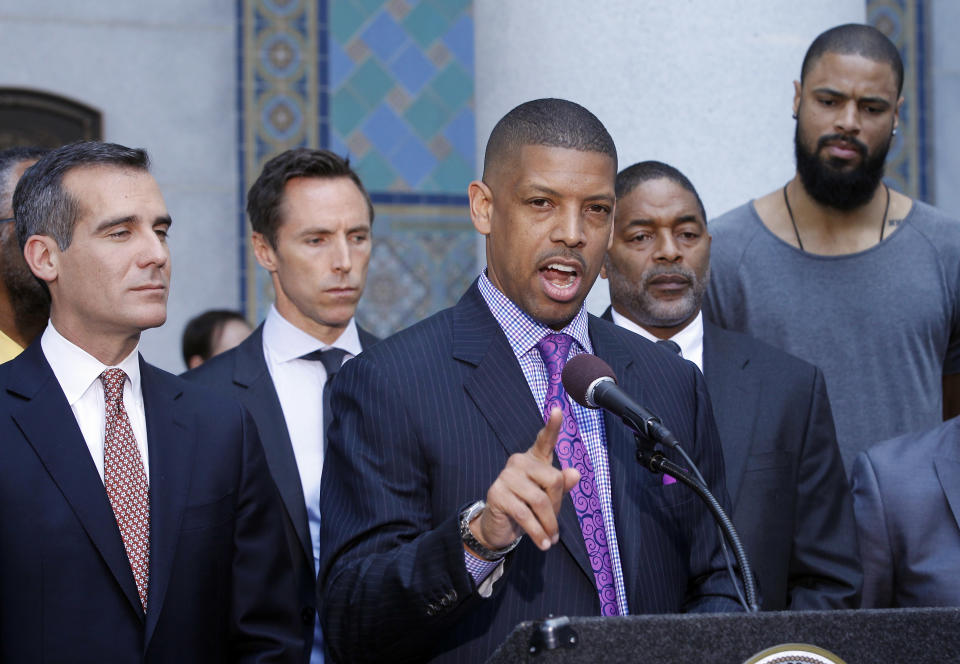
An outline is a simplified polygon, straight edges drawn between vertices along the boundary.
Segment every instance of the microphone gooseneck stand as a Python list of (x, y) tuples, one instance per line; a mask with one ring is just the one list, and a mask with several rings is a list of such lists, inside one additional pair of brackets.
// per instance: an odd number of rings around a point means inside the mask
[(661, 451), (655, 449), (650, 441), (640, 433), (635, 433), (637, 459), (644, 467), (655, 473), (663, 473), (690, 487), (708, 506), (724, 535), (730, 542), (742, 576), (746, 598), (743, 606), (748, 613), (755, 613), (759, 611), (759, 607), (753, 574), (743, 546), (731, 521), (716, 499), (706, 486), (697, 468), (679, 445), (674, 446), (685, 458), (700, 479), (693, 477), (682, 468), (665, 457)]

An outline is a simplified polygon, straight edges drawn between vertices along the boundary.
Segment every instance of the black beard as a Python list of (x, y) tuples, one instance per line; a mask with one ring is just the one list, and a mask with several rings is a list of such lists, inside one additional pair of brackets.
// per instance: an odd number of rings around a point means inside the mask
[[(889, 150), (892, 137), (879, 147), (875, 153), (870, 154), (865, 144), (852, 137), (834, 134), (821, 137), (817, 142), (816, 151), (810, 152), (806, 147), (806, 143), (798, 121), (795, 136), (795, 152), (797, 171), (805, 189), (812, 198), (822, 205), (843, 211), (853, 210), (869, 202), (883, 178), (886, 157)], [(834, 140), (843, 140), (855, 145), (861, 157), (861, 163), (852, 170), (846, 171), (837, 170), (830, 160), (822, 160), (817, 156), (826, 143)]]

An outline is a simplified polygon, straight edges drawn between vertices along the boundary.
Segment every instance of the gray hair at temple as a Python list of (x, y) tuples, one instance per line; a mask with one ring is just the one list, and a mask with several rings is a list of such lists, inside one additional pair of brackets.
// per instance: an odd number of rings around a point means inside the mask
[(22, 250), (28, 238), (34, 235), (45, 235), (53, 238), (61, 250), (66, 250), (70, 245), (74, 229), (81, 213), (80, 204), (63, 186), (63, 178), (70, 170), (86, 166), (112, 166), (124, 169), (149, 171), (149, 159), (145, 150), (130, 148), (121, 145), (96, 141), (87, 141), (69, 144), (49, 152), (24, 173), (14, 192), (13, 205), (18, 242)]
[(616, 170), (617, 156), (615, 144), (608, 131), (596, 116), (584, 107), (571, 101), (553, 98), (544, 98), (523, 103), (508, 112), (494, 127), (487, 143), (484, 158), (484, 177), (491, 165), (503, 159), (506, 154), (513, 153), (527, 145), (565, 148), (585, 152), (598, 152), (609, 156), (613, 161)]

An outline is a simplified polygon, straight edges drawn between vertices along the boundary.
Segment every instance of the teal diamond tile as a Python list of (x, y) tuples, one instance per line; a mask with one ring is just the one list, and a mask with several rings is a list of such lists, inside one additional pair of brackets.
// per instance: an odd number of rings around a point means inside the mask
[(430, 93), (423, 93), (407, 110), (403, 115), (425, 141), (430, 139), (445, 126), (452, 114)]
[(403, 21), (404, 26), (412, 37), (425, 49), (445, 33), (451, 21), (437, 11), (429, 3), (423, 3), (411, 11)]
[(453, 153), (438, 164), (433, 173), (431, 178), (439, 187), (440, 191), (447, 193), (461, 194), (466, 192), (469, 184), (475, 177), (474, 166), (466, 163), (459, 155)]
[(348, 136), (353, 129), (357, 127), (364, 118), (367, 112), (367, 106), (349, 88), (343, 88), (333, 95), (331, 109), (331, 121), (335, 130), (343, 137)]
[(432, 88), (439, 98), (444, 101), (452, 111), (458, 110), (460, 106), (472, 97), (474, 90), (473, 78), (460, 66), (456, 62), (452, 62), (448, 67), (435, 78), (431, 85)]
[(369, 107), (377, 105), (395, 85), (391, 76), (378, 64), (374, 58), (368, 58), (358, 69), (347, 83), (357, 95), (366, 102)]
[[(369, 17), (373, 15), (388, 3), (383, 0), (354, 0), (355, 4), (364, 12), (367, 17)], [(343, 1), (344, 0), (336, 0), (338, 1), (330, 3), (333, 5)]]
[(372, 151), (356, 164), (356, 169), (365, 187), (369, 191), (384, 191), (389, 190), (390, 186), (398, 176), (385, 160), (376, 152), (376, 151)]
[(332, 35), (340, 45), (344, 46), (349, 43), (366, 19), (365, 15), (349, 2), (331, 2), (330, 7), (330, 26)]
[(449, 20), (455, 19), (467, 8), (471, 5), (471, 0), (425, 0), (423, 4), (431, 7), (435, 11), (441, 14)]

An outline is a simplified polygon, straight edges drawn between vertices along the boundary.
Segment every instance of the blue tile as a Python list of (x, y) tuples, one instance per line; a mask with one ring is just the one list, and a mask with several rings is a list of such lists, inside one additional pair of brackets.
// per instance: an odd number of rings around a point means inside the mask
[(399, 144), (411, 137), (411, 133), (404, 122), (388, 107), (384, 104), (380, 104), (370, 115), (361, 127), (364, 136), (384, 155), (392, 155)]
[(362, 37), (367, 46), (384, 61), (388, 61), (401, 47), (407, 40), (406, 33), (386, 11), (380, 11), (376, 17), (363, 33)]
[(412, 188), (417, 187), (424, 178), (431, 173), (437, 164), (437, 160), (430, 151), (415, 137), (412, 136), (404, 142), (390, 160), (394, 168)]
[(350, 149), (336, 132), (330, 132), (330, 139), (329, 150), (342, 157), (350, 157)]
[(454, 23), (443, 37), (443, 42), (459, 61), (466, 70), (472, 73), (474, 69), (474, 25), (472, 17), (468, 14), (462, 14)]
[(471, 164), (475, 163), (476, 148), (475, 139), (475, 121), (474, 112), (468, 108), (464, 108), (457, 114), (444, 131), (443, 134), (464, 161)]
[(352, 73), (355, 67), (355, 63), (346, 53), (336, 41), (332, 40), (329, 42), (330, 48), (328, 53), (329, 71), (330, 78), (329, 83), (331, 90), (335, 90), (341, 86)]
[(437, 69), (433, 64), (421, 51), (415, 44), (409, 44), (394, 61), (389, 69), (411, 95), (416, 95), (435, 73)]

